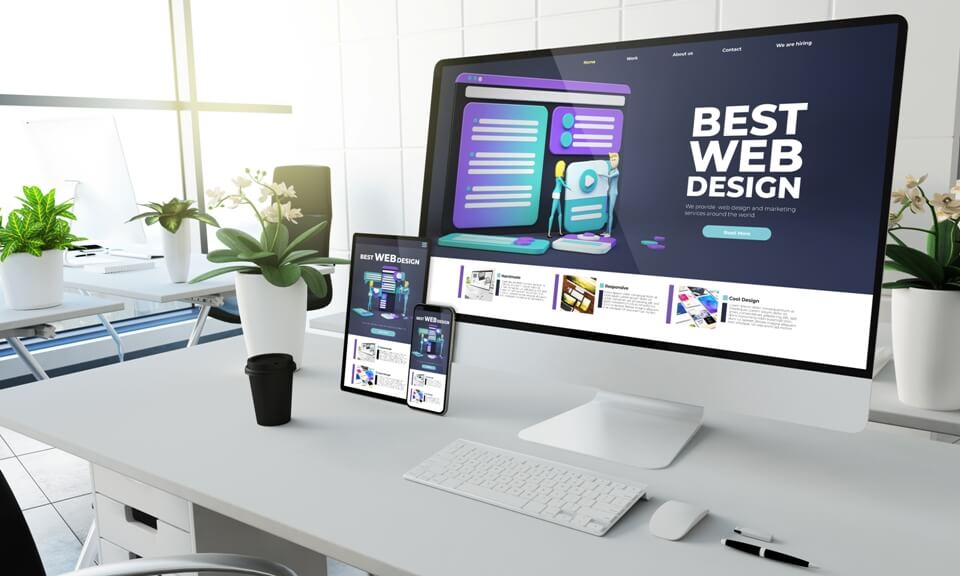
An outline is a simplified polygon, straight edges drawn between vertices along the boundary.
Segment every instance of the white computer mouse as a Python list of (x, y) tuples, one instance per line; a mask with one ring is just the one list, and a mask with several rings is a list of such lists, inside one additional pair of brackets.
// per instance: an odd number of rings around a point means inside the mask
[(681, 539), (709, 513), (708, 509), (692, 504), (675, 500), (670, 500), (661, 505), (652, 516), (649, 525), (650, 533), (661, 538), (674, 541)]

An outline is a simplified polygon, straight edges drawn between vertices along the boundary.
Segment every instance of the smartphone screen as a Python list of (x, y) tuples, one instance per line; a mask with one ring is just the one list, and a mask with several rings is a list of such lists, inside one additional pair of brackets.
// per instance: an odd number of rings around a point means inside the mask
[(440, 414), (446, 412), (448, 397), (449, 375), (454, 323), (454, 313), (451, 308), (425, 305), (419, 305), (414, 308), (412, 331), (409, 377), (407, 389), (407, 403), (410, 407), (429, 411)]

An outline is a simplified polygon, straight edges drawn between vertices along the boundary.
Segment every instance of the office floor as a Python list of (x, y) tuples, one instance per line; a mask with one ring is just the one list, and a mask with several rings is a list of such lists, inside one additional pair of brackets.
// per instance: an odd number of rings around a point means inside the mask
[[(53, 576), (73, 570), (94, 515), (92, 504), (89, 466), (86, 461), (8, 429), (0, 427), (0, 468), (20, 504), (39, 550), (47, 574)], [(328, 563), (328, 576), (361, 576), (365, 573), (329, 558)]]

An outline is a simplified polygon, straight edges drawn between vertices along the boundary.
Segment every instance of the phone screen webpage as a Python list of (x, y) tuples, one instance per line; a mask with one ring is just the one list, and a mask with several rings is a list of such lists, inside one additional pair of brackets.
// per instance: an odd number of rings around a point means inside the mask
[(410, 406), (436, 412), (442, 412), (445, 404), (452, 328), (452, 315), (446, 310), (440, 312), (421, 309), (417, 309), (414, 317), (407, 401)]
[(380, 238), (367, 238), (357, 237), (351, 267), (351, 294), (348, 311), (345, 368), (343, 372), (343, 386), (401, 399), (405, 396), (409, 363), (413, 309), (424, 300), (429, 256), (427, 243), (416, 239)]

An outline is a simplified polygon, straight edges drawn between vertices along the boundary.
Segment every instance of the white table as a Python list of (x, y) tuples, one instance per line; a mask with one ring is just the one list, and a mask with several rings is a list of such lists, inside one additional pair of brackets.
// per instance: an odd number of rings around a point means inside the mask
[[(243, 372), (243, 344), (235, 338), (57, 378), (41, 391), (26, 386), (0, 391), (0, 424), (225, 516), (379, 575), (599, 574), (798, 575), (798, 569), (722, 548), (718, 542), (737, 524), (775, 532), (778, 548), (808, 558), (824, 567), (819, 574), (946, 574), (955, 568), (956, 535), (960, 532), (960, 452), (956, 446), (873, 432), (846, 434), (708, 412), (704, 428), (669, 469), (644, 470), (519, 441), (517, 431), (587, 400), (593, 392), (556, 382), (514, 381), (495, 371), (455, 366), (450, 410), (446, 418), (415, 411), (403, 406), (339, 391), (341, 339), (307, 334), (305, 365), (296, 377), (292, 423), (273, 429), (255, 425), (249, 387)], [(461, 437), (547, 457), (648, 483), (652, 502), (640, 503), (602, 539), (402, 480), (401, 474), (452, 440)], [(650, 536), (647, 526), (655, 507), (671, 497), (709, 506), (712, 514), (682, 542), (669, 542)], [(175, 417), (176, 426), (153, 426), (148, 423)]]
[(960, 411), (937, 411), (911, 407), (900, 402), (897, 396), (894, 364), (890, 363), (874, 381), (871, 401), (870, 420), (875, 422), (916, 429), (929, 431), (936, 434), (943, 434), (953, 436), (960, 436)]
[[(224, 297), (234, 293), (234, 274), (226, 274), (195, 284), (171, 282), (162, 259), (151, 269), (105, 274), (88, 271), (81, 268), (65, 268), (65, 286), (87, 293), (94, 293), (159, 303), (181, 302), (200, 306), (200, 311), (187, 344), (188, 348), (197, 344), (211, 308), (223, 305)], [(201, 258), (194, 258), (191, 264), (191, 275), (196, 276), (214, 268), (226, 265), (212, 264)], [(100, 317), (101, 321), (111, 334), (117, 346), (119, 358), (123, 361), (123, 349), (120, 339), (106, 318)]]
[(33, 310), (12, 310), (0, 299), (0, 337), (6, 340), (37, 380), (47, 380), (48, 376), (39, 363), (30, 353), (19, 338), (39, 337), (48, 339), (56, 336), (52, 323), (65, 320), (98, 315), (120, 310), (124, 308), (122, 303), (68, 293), (64, 295), (64, 303), (55, 307)]

